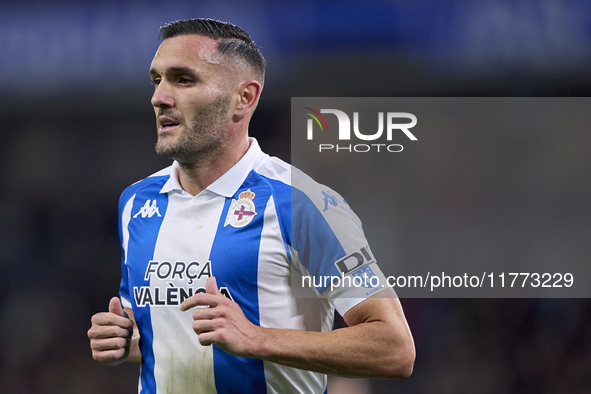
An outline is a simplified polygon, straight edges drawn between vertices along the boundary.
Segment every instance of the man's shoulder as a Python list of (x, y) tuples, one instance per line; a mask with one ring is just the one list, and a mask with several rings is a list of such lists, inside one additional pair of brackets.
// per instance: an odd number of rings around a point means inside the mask
[(290, 201), (311, 202), (322, 211), (326, 211), (327, 200), (331, 205), (336, 206), (339, 202), (350, 208), (342, 196), (331, 188), (319, 182), (298, 168), (276, 157), (267, 157), (265, 160), (257, 164), (254, 169), (257, 173), (269, 180), (275, 189), (278, 187), (282, 188), (289, 193), (288, 196)]
[(264, 160), (259, 161), (254, 167), (253, 170), (260, 175), (272, 181), (280, 182), (288, 186), (292, 185), (291, 184), (291, 173), (294, 168), (289, 164), (282, 160), (276, 157), (270, 156), (266, 156)]
[(169, 178), (173, 171), (173, 166), (171, 165), (150, 175), (149, 176), (138, 181), (129, 186), (122, 192), (120, 200), (121, 202), (129, 200), (132, 196), (138, 193), (143, 190), (152, 188), (156, 188), (157, 193), (160, 189)]
[(306, 188), (319, 186), (324, 188), (325, 186), (316, 181), (311, 177), (298, 168), (274, 156), (267, 156), (266, 158), (255, 165), (254, 170), (259, 174), (269, 179), (282, 182), (289, 186), (299, 187), (300, 186)]

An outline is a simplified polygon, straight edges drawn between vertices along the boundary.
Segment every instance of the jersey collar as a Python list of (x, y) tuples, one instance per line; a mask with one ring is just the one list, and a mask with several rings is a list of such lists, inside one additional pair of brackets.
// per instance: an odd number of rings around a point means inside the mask
[[(256, 138), (249, 138), (250, 147), (241, 159), (231, 168), (219, 178), (205, 189), (216, 194), (226, 197), (232, 197), (242, 184), (250, 172), (260, 160), (268, 156), (262, 152)], [(183, 193), (183, 191), (178, 179), (178, 174), (180, 170), (179, 164), (175, 161), (172, 166), (171, 176), (161, 189), (159, 193), (166, 193), (174, 191)]]

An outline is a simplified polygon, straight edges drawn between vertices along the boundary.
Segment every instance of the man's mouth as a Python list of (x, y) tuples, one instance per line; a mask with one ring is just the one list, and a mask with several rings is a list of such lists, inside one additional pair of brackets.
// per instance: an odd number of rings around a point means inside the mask
[(163, 116), (158, 119), (158, 123), (159, 129), (160, 132), (164, 132), (172, 130), (180, 124), (181, 123), (171, 118)]

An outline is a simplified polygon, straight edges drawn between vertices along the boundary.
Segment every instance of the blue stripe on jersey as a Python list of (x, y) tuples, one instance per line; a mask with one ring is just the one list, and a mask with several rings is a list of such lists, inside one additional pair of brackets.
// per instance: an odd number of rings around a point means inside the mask
[[(127, 197), (126, 202), (134, 194), (136, 195), (133, 204), (129, 226), (129, 233), (127, 270), (131, 279), (128, 284), (129, 299), (134, 301), (132, 287), (149, 286), (149, 280), (144, 280), (144, 275), (148, 262), (153, 259), (155, 247), (161, 225), (165, 215), (168, 204), (168, 194), (159, 193), (161, 189), (169, 178), (170, 175), (148, 178), (133, 185), (123, 193), (122, 198)], [(154, 357), (152, 345), (153, 339), (153, 333), (150, 310), (149, 306), (139, 307), (132, 301), (134, 315), (140, 332), (140, 348), (142, 356), (141, 382), (142, 386), (142, 393), (156, 394), (156, 387), (154, 375)], [(141, 210), (148, 200), (155, 201), (160, 215), (155, 214), (151, 217), (133, 216)]]
[[(241, 308), (247, 318), (256, 325), (260, 325), (258, 299), (258, 272), (260, 239), (264, 223), (264, 212), (271, 193), (267, 185), (259, 179), (255, 173), (251, 172), (233, 197), (237, 200), (240, 193), (249, 189), (255, 193), (254, 202), (257, 213), (250, 223), (240, 228), (235, 228), (230, 225), (224, 227), (226, 217), (230, 206), (232, 202), (230, 198), (226, 199), (210, 255), (211, 265), (219, 287), (226, 286), (231, 290), (231, 295)], [(217, 393), (266, 393), (266, 386), (263, 361), (255, 358), (243, 358), (230, 355), (213, 344), (214, 377)]]
[[(126, 188), (120, 196), (118, 210), (119, 214), (118, 218), (119, 226), (119, 236), (122, 248), (122, 262), (121, 266), (122, 270), (122, 280), (120, 286), (120, 295), (131, 302), (133, 299), (133, 293), (129, 285), (129, 274), (127, 266), (125, 264), (125, 252), (123, 249), (123, 230), (122, 217), (123, 211), (128, 202), (137, 192), (143, 188), (148, 187), (155, 183), (160, 185), (164, 178), (164, 182), (169, 179), (169, 175), (166, 176), (150, 177), (136, 183)], [(132, 207), (132, 216), (135, 214)]]
[[(320, 211), (307, 195), (298, 189), (282, 182), (261, 176), (271, 185), (275, 199), (275, 204), (285, 241), (298, 251), (301, 262), (311, 275), (316, 277), (333, 276), (341, 276), (333, 263), (345, 256), (345, 252), (330, 226)], [(321, 293), (325, 291), (327, 287), (317, 287), (316, 289)], [(292, 221), (292, 217), (298, 220)]]
[[(333, 263), (346, 255), (344, 250), (329, 224), (316, 206), (306, 194), (300, 190), (292, 187), (292, 192), (291, 209), (293, 217), (299, 218), (297, 221), (292, 221), (292, 236), (293, 246), (299, 253), (300, 259), (303, 265), (313, 277), (340, 276), (339, 272)], [(315, 288), (321, 293), (325, 291), (327, 287), (322, 286)]]

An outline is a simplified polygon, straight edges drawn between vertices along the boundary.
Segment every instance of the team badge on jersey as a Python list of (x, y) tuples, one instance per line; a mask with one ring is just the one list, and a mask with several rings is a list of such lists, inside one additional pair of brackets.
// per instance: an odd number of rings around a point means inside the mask
[(257, 213), (253, 200), (256, 194), (249, 189), (239, 194), (239, 200), (232, 200), (225, 222), (224, 227), (229, 225), (235, 228), (240, 228), (245, 226), (251, 222)]

